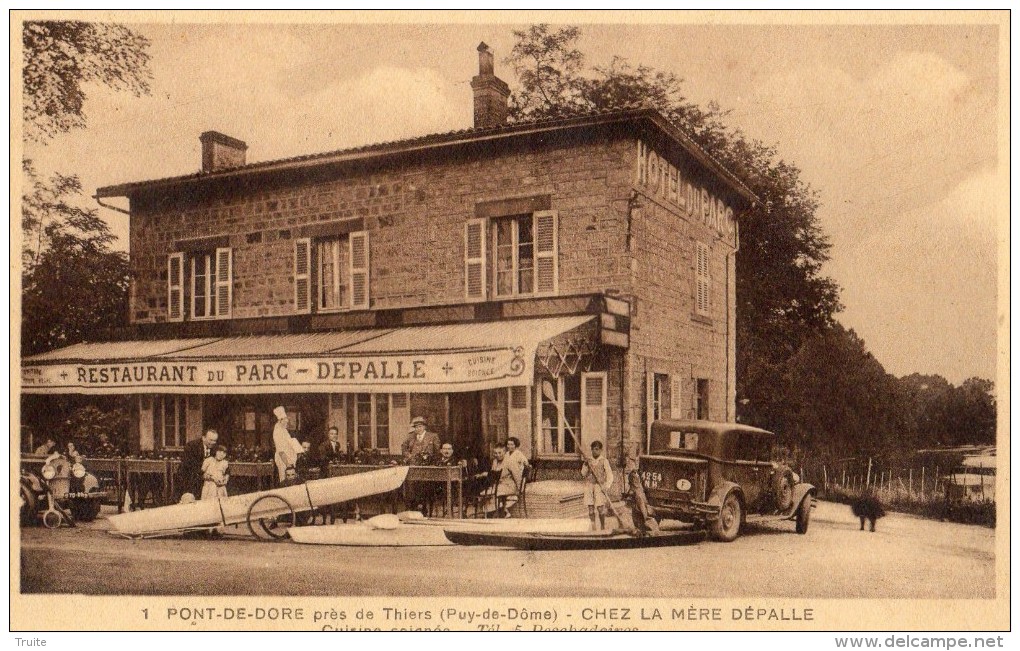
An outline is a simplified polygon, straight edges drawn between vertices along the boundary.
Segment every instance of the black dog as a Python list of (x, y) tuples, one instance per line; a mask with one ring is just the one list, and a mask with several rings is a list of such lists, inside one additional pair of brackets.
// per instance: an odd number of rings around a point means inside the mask
[(860, 496), (852, 502), (851, 506), (853, 514), (860, 519), (861, 526), (860, 530), (864, 530), (866, 520), (870, 521), (870, 531), (874, 532), (877, 519), (883, 517), (886, 513), (881, 503), (877, 497), (869, 494), (865, 494)]

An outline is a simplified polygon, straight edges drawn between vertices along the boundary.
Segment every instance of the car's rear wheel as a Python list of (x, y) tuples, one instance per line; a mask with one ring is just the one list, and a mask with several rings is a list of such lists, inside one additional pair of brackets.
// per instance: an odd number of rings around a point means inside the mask
[(808, 495), (803, 498), (796, 515), (796, 532), (799, 534), (807, 534), (812, 507), (812, 497)]
[(714, 539), (723, 542), (730, 542), (736, 539), (739, 534), (743, 516), (743, 509), (739, 498), (735, 492), (730, 492), (723, 501), (718, 518), (712, 523), (711, 532)]

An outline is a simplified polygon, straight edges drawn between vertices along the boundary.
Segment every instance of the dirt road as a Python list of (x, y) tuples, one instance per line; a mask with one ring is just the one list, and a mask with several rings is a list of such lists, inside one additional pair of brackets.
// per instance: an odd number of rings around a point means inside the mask
[[(294, 595), (595, 596), (698, 597), (881, 598), (989, 598), (994, 596), (994, 530), (893, 514), (880, 521), (877, 533), (860, 532), (847, 506), (820, 502), (815, 510), (808, 535), (796, 535), (790, 522), (751, 528), (735, 542), (727, 544), (706, 542), (686, 547), (592, 552), (530, 552), (467, 547), (354, 548), (263, 543), (233, 534), (222, 539), (172, 539), (129, 541), (107, 535), (102, 519), (85, 528), (55, 530), (30, 528), (22, 532), (21, 583), (24, 593), (74, 592), (88, 594), (160, 595)], [(74, 580), (68, 580), (68, 568), (74, 568)]]

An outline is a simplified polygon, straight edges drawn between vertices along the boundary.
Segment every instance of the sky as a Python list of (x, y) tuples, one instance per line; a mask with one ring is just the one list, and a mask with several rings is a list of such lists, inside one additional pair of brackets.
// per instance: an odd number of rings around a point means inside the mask
[[(797, 165), (820, 198), (819, 223), (832, 244), (831, 259), (822, 270), (842, 287), (840, 322), (856, 331), (890, 374), (937, 373), (956, 383), (973, 376), (995, 379), (998, 313), (997, 269), (1009, 245), (1002, 240), (1006, 165), (999, 143), (1001, 34), (992, 17), (967, 24), (881, 25), (874, 14), (853, 24), (803, 25), (750, 25), (729, 16), (730, 24), (667, 24), (692, 17), (674, 14), (659, 17), (658, 24), (628, 24), (560, 13), (548, 20), (581, 25), (580, 47), (591, 65), (607, 64), (614, 55), (680, 75), (690, 98), (700, 103), (714, 101), (731, 113), (727, 120), (753, 138), (776, 146), (780, 156)], [(77, 173), (90, 196), (97, 187), (195, 172), (201, 167), (199, 133), (214, 129), (248, 142), (249, 163), (468, 127), (472, 119), (471, 77), (478, 72), (476, 46), (483, 40), (496, 51), (496, 73), (516, 89), (514, 73), (502, 60), (513, 47), (513, 15), (486, 22), (382, 24), (350, 24), (346, 15), (332, 16), (333, 24), (241, 24), (134, 23), (130, 26), (151, 40), (152, 94), (141, 98), (89, 86), (85, 108), (89, 127), (25, 149), (41, 172)], [(101, 212), (127, 249), (128, 217), (105, 208)]]

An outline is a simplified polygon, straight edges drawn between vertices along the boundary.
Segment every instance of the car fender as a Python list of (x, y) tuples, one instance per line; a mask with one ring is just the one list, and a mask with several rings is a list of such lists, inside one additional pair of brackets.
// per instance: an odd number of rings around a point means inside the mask
[(722, 481), (715, 485), (712, 491), (705, 502), (720, 509), (727, 495), (731, 492), (735, 492), (738, 496), (742, 505), (746, 505), (745, 497), (740, 485), (729, 481)]
[(798, 483), (793, 488), (793, 497), (791, 509), (786, 514), (790, 519), (795, 518), (798, 510), (801, 504), (804, 499), (813, 499), (817, 491), (816, 487), (807, 483)]

